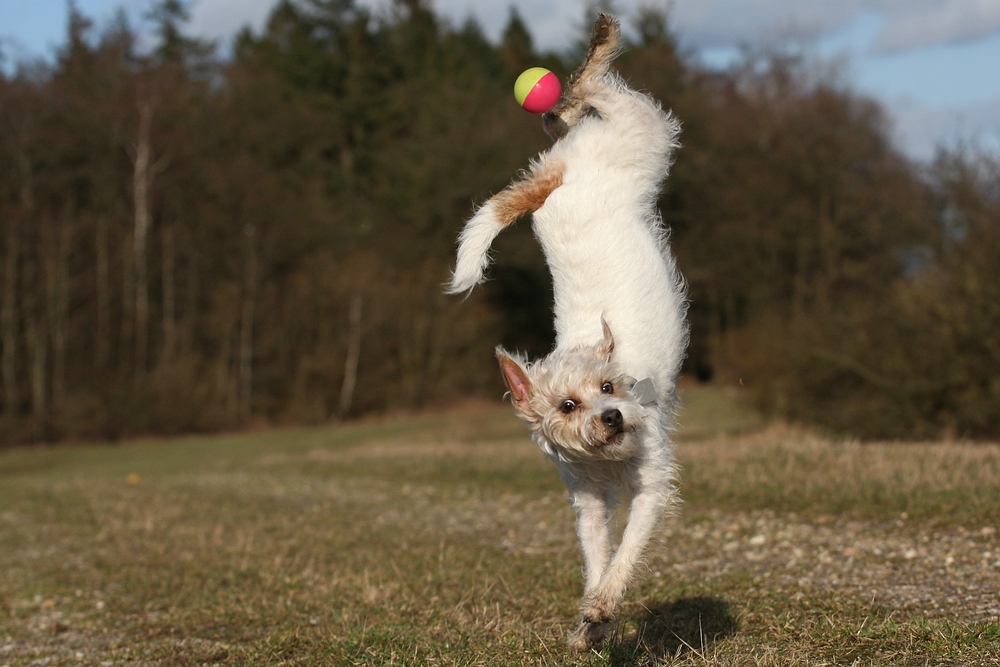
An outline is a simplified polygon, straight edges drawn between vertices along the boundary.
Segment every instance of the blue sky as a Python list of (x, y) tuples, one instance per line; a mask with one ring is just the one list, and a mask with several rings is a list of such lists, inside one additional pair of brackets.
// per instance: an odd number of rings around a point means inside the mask
[[(1000, 0), (660, 0), (671, 9), (672, 24), (684, 47), (692, 50), (706, 65), (723, 66), (738, 57), (740, 45), (795, 44), (809, 53), (841, 63), (846, 81), (883, 102), (892, 117), (896, 141), (907, 153), (919, 159), (929, 159), (937, 145), (967, 140), (1000, 152)], [(432, 7), (457, 24), (473, 14), (489, 36), (496, 37), (506, 22), (511, 4), (516, 5), (531, 29), (538, 47), (562, 49), (583, 31), (586, 2), (579, 0), (433, 0)], [(67, 0), (0, 0), (0, 42), (8, 59), (51, 56), (65, 33)], [(259, 28), (275, 0), (194, 0), (190, 33), (224, 41), (244, 24)], [(149, 0), (75, 0), (80, 11), (101, 25), (110, 21), (119, 6), (135, 19), (149, 6)], [(626, 21), (635, 8), (651, 0), (618, 0), (611, 4)], [(384, 7), (389, 0), (360, 0), (361, 4)]]

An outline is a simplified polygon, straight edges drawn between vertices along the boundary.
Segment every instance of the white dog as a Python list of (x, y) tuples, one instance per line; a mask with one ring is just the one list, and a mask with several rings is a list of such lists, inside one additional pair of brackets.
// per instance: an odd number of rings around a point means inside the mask
[[(602, 642), (634, 577), (656, 524), (676, 499), (675, 466), (671, 439), (676, 403), (676, 381), (687, 343), (685, 289), (669, 250), (655, 203), (678, 140), (679, 124), (650, 97), (629, 89), (608, 67), (618, 52), (620, 29), (616, 20), (602, 14), (594, 25), (588, 57), (571, 79), (560, 105), (544, 117), (545, 130), (557, 140), (552, 148), (538, 156), (524, 175), (479, 208), (460, 235), (457, 264), (448, 291), (465, 292), (482, 281), (491, 243), (500, 231), (530, 212), (554, 282), (556, 349), (534, 364), (498, 349), (497, 354), (516, 409), (530, 425), (534, 441), (558, 466), (576, 512), (586, 577), (581, 624), (569, 639), (572, 649), (584, 651)], [(631, 498), (628, 523), (614, 556), (609, 525), (616, 492), (623, 489)]]

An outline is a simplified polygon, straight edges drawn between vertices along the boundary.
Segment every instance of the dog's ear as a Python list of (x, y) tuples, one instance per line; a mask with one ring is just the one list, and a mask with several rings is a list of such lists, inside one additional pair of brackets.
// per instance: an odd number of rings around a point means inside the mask
[(525, 410), (532, 394), (533, 388), (526, 370), (515, 358), (498, 346), (496, 353), (505, 382), (510, 391), (515, 407)]
[(602, 315), (601, 319), (603, 334), (603, 339), (599, 344), (597, 350), (598, 355), (606, 361), (610, 361), (611, 356), (614, 350), (615, 342), (610, 327)]

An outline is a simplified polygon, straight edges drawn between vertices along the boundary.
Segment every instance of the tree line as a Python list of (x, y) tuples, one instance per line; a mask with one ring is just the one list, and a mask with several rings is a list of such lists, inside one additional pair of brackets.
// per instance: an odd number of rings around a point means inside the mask
[[(539, 356), (552, 348), (551, 285), (527, 221), (498, 241), (491, 282), (464, 300), (443, 296), (457, 234), (475, 203), (503, 187), (549, 140), (512, 99), (510, 83), (527, 66), (543, 64), (564, 78), (580, 53), (539, 53), (514, 9), (499, 43), (491, 43), (473, 20), (453, 27), (419, 0), (401, 0), (378, 16), (349, 0), (280, 0), (259, 33), (244, 29), (223, 58), (213, 45), (186, 36), (187, 2), (156, 0), (146, 18), (154, 28), (154, 45), (146, 49), (124, 15), (99, 31), (70, 3), (67, 34), (54, 63), (18, 63), (0, 77), (0, 443), (226, 429), (254, 423), (314, 423), (372, 413), (429, 408), (503, 392), (491, 350), (498, 342)], [(801, 56), (750, 52), (727, 72), (707, 70), (679, 50), (665, 14), (646, 9), (631, 18), (631, 43), (618, 64), (624, 76), (674, 110), (683, 124), (682, 145), (660, 204), (674, 250), (690, 286), (693, 339), (685, 373), (702, 380), (742, 382), (750, 399), (772, 414), (866, 437), (996, 437), (1000, 425), (1000, 166), (972, 149), (942, 150), (932, 166), (911, 163), (892, 144), (884, 110)]]

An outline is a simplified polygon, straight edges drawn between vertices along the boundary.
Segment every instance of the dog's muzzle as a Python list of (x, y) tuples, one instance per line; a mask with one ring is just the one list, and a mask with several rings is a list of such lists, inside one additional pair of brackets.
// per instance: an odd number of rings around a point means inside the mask
[(568, 134), (569, 128), (567, 124), (564, 120), (554, 113), (549, 112), (543, 115), (543, 129), (553, 141), (558, 141)]

